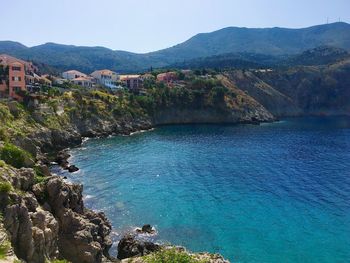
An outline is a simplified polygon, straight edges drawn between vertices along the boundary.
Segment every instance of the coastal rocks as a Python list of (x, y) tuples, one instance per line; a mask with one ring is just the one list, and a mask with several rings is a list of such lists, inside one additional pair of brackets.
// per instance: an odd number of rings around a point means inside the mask
[(109, 257), (108, 251), (112, 244), (109, 235), (111, 231), (111, 225), (106, 218), (103, 213), (96, 213), (90, 210), (84, 208), (82, 197), (82, 186), (77, 184), (69, 184), (65, 182), (59, 177), (51, 177), (45, 185), (41, 187), (34, 187), (35, 194), (40, 197), (45, 196), (45, 200), (41, 198), (41, 202), (45, 202), (47, 207), (48, 206), (59, 223), (58, 244), (60, 255), (72, 262), (86, 263), (101, 262), (104, 257)]
[(66, 151), (68, 150), (61, 150), (57, 155), (55, 160), (57, 163), (59, 165), (64, 169), (69, 171), (71, 173), (78, 171), (79, 169), (78, 167), (74, 165), (70, 165), (68, 161), (71, 155)]
[(147, 224), (145, 225), (143, 225), (141, 229), (139, 228), (136, 229), (136, 232), (141, 234), (145, 233), (150, 234), (155, 234), (156, 232), (155, 230), (151, 225)]
[(13, 182), (12, 183), (14, 187), (24, 191), (29, 191), (27, 190), (31, 189), (34, 184), (34, 179), (35, 175), (34, 174), (34, 170), (29, 168), (22, 168), (18, 170), (16, 176), (12, 177)]
[(57, 241), (58, 239), (58, 234), (59, 228), (58, 223), (50, 212), (39, 209), (38, 208), (38, 212), (30, 213), (30, 217), (33, 225), (32, 230), (32, 235), (34, 243), (34, 252), (32, 257), (34, 262), (44, 262), (46, 259), (46, 257), (51, 258), (56, 258), (59, 254)]
[(74, 165), (69, 165), (71, 166), (67, 166), (69, 167), (67, 168), (70, 173), (72, 173), (80, 170), (79, 169), (79, 168)]
[(63, 150), (57, 153), (59, 154), (56, 155), (56, 159), (55, 160), (59, 166), (60, 165), (63, 168), (67, 168), (69, 164), (68, 159), (69, 159), (71, 155), (65, 150)]
[(15, 254), (20, 258), (25, 260), (29, 262), (31, 261), (34, 253), (34, 241), (32, 235), (32, 228), (33, 226), (29, 214), (28, 209), (22, 204), (16, 204), (6, 207), (4, 214), (4, 225), (10, 236), (11, 243), (14, 247)]
[(79, 145), (82, 143), (82, 139), (80, 134), (74, 130), (73, 129), (70, 129), (66, 130), (52, 130), (51, 132), (52, 142), (56, 149), (63, 149), (71, 146), (72, 145)]
[(43, 263), (49, 258), (56, 258), (58, 254), (58, 248), (57, 244), (58, 236), (58, 223), (51, 213), (44, 211), (39, 207), (38, 203), (33, 194), (26, 192), (23, 196), (13, 193), (9, 194), (11, 202), (16, 204), (8, 205), (4, 210), (4, 226), (9, 234), (11, 243), (17, 256), (29, 263)]
[(151, 242), (139, 240), (134, 236), (136, 235), (128, 234), (122, 238), (118, 244), (118, 259), (122, 259), (134, 257), (143, 256), (156, 251), (162, 248), (158, 245)]

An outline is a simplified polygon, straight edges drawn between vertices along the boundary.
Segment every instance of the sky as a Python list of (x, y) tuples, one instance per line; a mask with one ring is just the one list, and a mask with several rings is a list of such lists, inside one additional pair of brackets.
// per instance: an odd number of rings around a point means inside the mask
[(350, 0), (190, 0), (66, 0), (0, 0), (1, 25), (0, 40), (8, 40), (17, 41), (27, 46), (32, 46), (50, 42), (86, 46), (102, 46), (117, 50), (123, 50), (140, 53), (154, 51), (172, 46), (182, 42), (199, 33), (210, 32), (229, 26), (248, 27), (277, 27), (299, 28), (326, 23), (328, 18), (329, 23), (341, 21), (350, 23)]

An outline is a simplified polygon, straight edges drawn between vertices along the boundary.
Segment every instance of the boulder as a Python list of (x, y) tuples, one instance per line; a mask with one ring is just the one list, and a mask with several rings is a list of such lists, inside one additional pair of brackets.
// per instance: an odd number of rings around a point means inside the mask
[(122, 259), (134, 257), (143, 256), (156, 251), (160, 249), (162, 247), (158, 245), (151, 242), (139, 240), (135, 236), (131, 234), (128, 234), (122, 238), (118, 244), (118, 259)]
[(79, 168), (74, 165), (71, 165), (67, 168), (70, 173), (72, 173), (80, 170), (79, 169)]
[(67, 183), (61, 178), (57, 176), (52, 176), (45, 185), (39, 186), (35, 185), (33, 188), (34, 193), (40, 197), (42, 204), (49, 208), (59, 224), (58, 241), (58, 247), (61, 256), (72, 262), (91, 263), (100, 262), (105, 258), (109, 258), (108, 251), (112, 244), (109, 235), (111, 231), (111, 225), (103, 213), (96, 213), (85, 208), (83, 203), (82, 194), (83, 189), (81, 185)]
[(144, 233), (151, 234), (155, 234), (156, 231), (155, 230), (150, 224), (146, 224), (144, 225), (143, 225), (141, 229), (139, 228), (136, 229), (136, 232), (141, 234)]
[(31, 189), (34, 184), (34, 180), (35, 174), (33, 169), (27, 168), (22, 168), (18, 170), (16, 176), (12, 178), (12, 183), (14, 187), (20, 189), (24, 191), (27, 191)]

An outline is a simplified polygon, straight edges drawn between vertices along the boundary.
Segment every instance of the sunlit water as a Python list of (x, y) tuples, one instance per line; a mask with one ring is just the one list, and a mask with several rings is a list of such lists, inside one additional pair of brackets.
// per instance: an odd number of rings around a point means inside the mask
[(72, 149), (72, 162), (80, 167), (80, 171), (68, 176), (69, 180), (84, 183), (85, 204), (90, 208), (104, 211), (110, 219), (117, 234), (116, 239), (130, 228), (148, 223), (154, 225), (158, 231), (156, 240), (185, 246), (194, 251), (207, 251), (220, 253), (233, 262), (350, 262), (350, 118), (296, 118), (270, 124), (255, 125), (195, 125), (162, 127), (146, 133), (102, 139), (89, 140), (81, 147)]

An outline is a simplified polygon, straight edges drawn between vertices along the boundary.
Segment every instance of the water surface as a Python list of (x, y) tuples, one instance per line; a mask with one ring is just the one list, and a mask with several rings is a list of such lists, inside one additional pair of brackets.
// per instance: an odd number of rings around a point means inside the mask
[(146, 223), (155, 225), (159, 233), (156, 240), (185, 246), (194, 251), (207, 251), (220, 253), (233, 262), (350, 262), (350, 118), (297, 118), (259, 126), (249, 125), (193, 125), (161, 127), (149, 132), (126, 137), (121, 136), (104, 139), (89, 140), (81, 147), (72, 150), (72, 162), (82, 169), (68, 178), (72, 181), (84, 183), (85, 204), (90, 208), (104, 211), (112, 223), (116, 232), (122, 234), (133, 226), (140, 226)]

